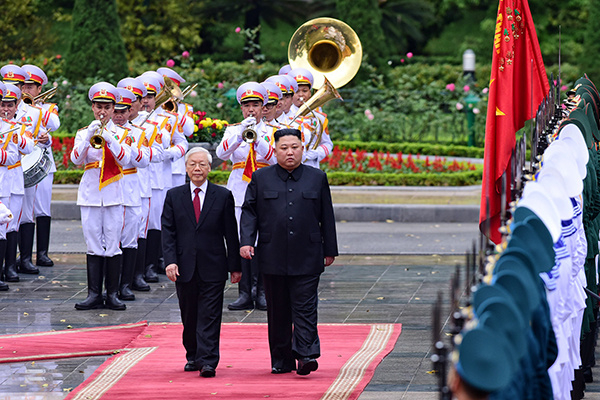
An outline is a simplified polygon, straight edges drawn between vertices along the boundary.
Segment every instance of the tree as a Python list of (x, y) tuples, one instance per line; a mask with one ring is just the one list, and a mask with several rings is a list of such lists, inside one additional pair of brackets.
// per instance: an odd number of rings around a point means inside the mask
[(126, 76), (128, 71), (124, 45), (119, 29), (120, 25), (117, 13), (115, 0), (75, 0), (72, 22), (72, 36), (70, 50), (66, 57), (65, 74), (71, 81), (78, 81), (86, 77), (95, 77), (106, 80), (115, 80)]
[(381, 44), (386, 42), (381, 25), (382, 17), (381, 11), (376, 0), (337, 0), (336, 5), (337, 13), (340, 19), (353, 28), (360, 38), (364, 54), (368, 55), (368, 62), (373, 65), (380, 67), (386, 66), (385, 51), (385, 47)]
[(304, 0), (282, 0), (278, 1), (264, 0), (249, 0), (245, 1), (233, 0), (222, 0), (218, 1), (206, 1), (202, 7), (202, 14), (211, 15), (217, 21), (237, 21), (242, 17), (244, 22), (244, 28), (249, 32), (255, 32), (255, 34), (246, 35), (247, 42), (245, 46), (244, 59), (251, 59), (253, 55), (251, 49), (255, 49), (260, 46), (260, 24), (265, 23), (271, 26), (275, 26), (278, 21), (301, 21), (308, 16), (313, 8), (312, 3)]
[(202, 43), (201, 30), (205, 18), (201, 12), (198, 2), (188, 2), (184, 5), (180, 0), (117, 0), (118, 11), (121, 22), (121, 33), (124, 39), (128, 58), (131, 61), (151, 62), (162, 63), (167, 59), (186, 50), (190, 52), (198, 49)]
[(424, 43), (426, 39), (422, 28), (434, 20), (434, 10), (432, 6), (428, 1), (420, 0), (379, 0), (379, 6), (381, 10), (382, 16), (381, 26), (389, 47), (398, 53), (402, 53), (409, 49), (414, 50), (410, 45)]
[(600, 17), (600, 0), (589, 0), (588, 11), (589, 9), (589, 17), (588, 21), (585, 25), (584, 47), (585, 51), (581, 61), (583, 71), (594, 81), (600, 83), (600, 67), (596, 58), (600, 52), (600, 33), (596, 25), (596, 21), (598, 21)]
[(3, 10), (0, 17), (0, 53), (4, 59), (14, 59), (41, 54), (52, 43), (52, 37), (47, 34), (48, 30), (48, 21), (40, 18), (36, 13), (39, 6), (39, 0), (22, 0), (20, 1), (12, 1), (2, 2), (2, 6)]

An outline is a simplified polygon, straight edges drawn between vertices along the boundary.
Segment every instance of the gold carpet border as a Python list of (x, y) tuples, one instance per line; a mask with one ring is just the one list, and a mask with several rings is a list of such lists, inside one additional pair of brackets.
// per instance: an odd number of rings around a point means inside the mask
[(123, 349), (105, 349), (107, 350), (87, 351), (83, 352), (61, 353), (44, 354), (38, 355), (33, 355), (18, 357), (4, 357), (0, 358), (0, 363), (7, 363), (29, 361), (63, 358), (78, 357), (94, 356), (109, 355), (120, 351)]
[(129, 370), (159, 347), (147, 347), (145, 348), (138, 348), (129, 350), (113, 360), (93, 381), (88, 384), (71, 399), (75, 400), (90, 400), (99, 399), (130, 371)]
[(339, 400), (348, 399), (351, 395), (364, 376), (367, 368), (380, 352), (384, 350), (394, 330), (394, 324), (376, 324), (371, 326), (371, 329), (360, 350), (353, 355), (344, 365), (340, 370), (335, 380), (321, 398), (321, 400)]
[(38, 336), (49, 336), (61, 334), (77, 333), (84, 332), (103, 331), (124, 329), (128, 329), (147, 326), (149, 324), (146, 322), (141, 322), (139, 323), (123, 325), (107, 326), (87, 328), (68, 329), (64, 330), (57, 331), (41, 332), (32, 333), (16, 334), (0, 336), (0, 340), (6, 339), (17, 338), (31, 337)]

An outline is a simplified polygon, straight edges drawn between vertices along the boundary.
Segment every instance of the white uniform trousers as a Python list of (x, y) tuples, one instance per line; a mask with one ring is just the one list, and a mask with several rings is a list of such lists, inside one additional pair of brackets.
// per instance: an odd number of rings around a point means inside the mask
[(83, 232), (87, 247), (87, 254), (105, 257), (111, 257), (122, 254), (119, 244), (120, 244), (121, 232), (123, 226), (124, 214), (122, 205), (100, 207), (94, 206), (80, 206)]
[(45, 177), (41, 182), (34, 186), (25, 189), (25, 197), (23, 203), (21, 224), (28, 223), (35, 223), (35, 218), (42, 216), (51, 216), (51, 199), (53, 179), (53, 173)]
[(185, 184), (186, 178), (185, 180), (186, 175), (184, 174), (172, 174), (172, 182), (173, 186), (171, 187), (175, 187), (180, 186)]
[(148, 224), (150, 209), (150, 203), (151, 199), (142, 197), (141, 200), (142, 205), (141, 208), (141, 220), (139, 228), (138, 238), (145, 239), (147, 238)]
[(150, 200), (150, 209), (148, 221), (148, 229), (161, 230), (161, 219), (166, 191), (162, 189), (152, 189), (152, 196)]
[(11, 194), (10, 199), (10, 203), (9, 208), (13, 216), (13, 218), (8, 224), (7, 232), (14, 232), (18, 231), (21, 220), (24, 195), (20, 194)]
[(137, 249), (137, 241), (141, 223), (142, 217), (142, 206), (124, 206), (124, 221), (121, 236), (121, 248)]
[[(4, 223), (6, 224), (0, 224), (0, 240), (6, 240), (6, 235), (9, 223)], [(0, 197), (0, 201), (6, 206), (10, 209), (10, 197)]]

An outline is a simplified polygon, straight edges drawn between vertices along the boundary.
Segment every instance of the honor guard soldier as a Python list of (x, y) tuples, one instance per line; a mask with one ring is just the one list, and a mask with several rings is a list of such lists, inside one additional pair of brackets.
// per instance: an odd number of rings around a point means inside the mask
[[(187, 143), (186, 139), (192, 136), (194, 132), (193, 107), (189, 104), (181, 102), (176, 102), (177, 110), (172, 110), (178, 114), (177, 134), (175, 137), (179, 139), (179, 144), (173, 143), (167, 152), (172, 158), (172, 183), (173, 187), (179, 186), (185, 184), (186, 176), (184, 155), (188, 147), (182, 145), (182, 139)], [(186, 82), (180, 75), (171, 69), (166, 67), (156, 69), (158, 73), (170, 79), (179, 87)]]
[(278, 73), (281, 75), (286, 75), (292, 69), (290, 65), (289, 64), (285, 64), (287, 65), (282, 66), (279, 71)]
[(147, 244), (145, 259), (145, 271), (144, 280), (150, 283), (158, 281), (159, 260), (162, 254), (161, 235), (161, 217), (165, 193), (172, 185), (171, 159), (167, 157), (166, 150), (170, 147), (171, 139), (171, 134), (177, 121), (176, 116), (163, 109), (161, 105), (156, 103), (156, 95), (163, 92), (164, 81), (163, 77), (155, 71), (148, 71), (137, 78), (142, 81), (148, 93), (142, 100), (144, 111), (151, 112), (147, 122), (154, 123), (158, 130), (155, 140), (164, 148), (160, 163), (152, 162), (149, 166), (152, 195), (150, 203), (150, 211), (148, 221)]
[[(307, 146), (305, 165), (312, 166), (316, 168), (320, 168), (319, 162), (330, 154), (333, 148), (333, 144), (330, 138), (328, 130), (328, 121), (327, 116), (319, 107), (308, 114), (305, 119), (309, 120), (312, 127), (312, 134)], [(304, 103), (308, 101), (312, 94), (311, 92), (314, 80), (311, 72), (303, 68), (294, 68), (287, 75), (293, 77), (298, 84), (298, 89), (294, 95), (293, 103), (289, 114), (295, 115), (298, 110)]]
[[(37, 224), (37, 248), (36, 266), (50, 267), (54, 265), (48, 255), (51, 221), (51, 202), (53, 178), (56, 168), (52, 151), (52, 138), (49, 133), (55, 131), (60, 127), (60, 122), (57, 105), (40, 99), (34, 100), (38, 96), (45, 97), (42, 93), (42, 87), (48, 83), (47, 75), (38, 66), (26, 64), (21, 67), (27, 74), (25, 81), (22, 87), (23, 102), (28, 101), (33, 105), (42, 109), (43, 113), (36, 140), (36, 146), (44, 152), (43, 156), (49, 160), (49, 166), (47, 174), (38, 184), (25, 188), (25, 195), (23, 207), (23, 213), (19, 230), (19, 238), (20, 260), (17, 264), (29, 264), (25, 269), (33, 270), (32, 259), (32, 250), (35, 230)], [(32, 153), (31, 157), (36, 157)]]
[[(19, 153), (17, 144), (20, 140), (19, 133), (22, 127), (3, 118), (0, 121), (0, 216), (0, 291), (5, 291), (9, 289), (8, 285), (5, 282), (3, 263), (7, 247), (7, 228), (9, 221), (14, 218), (8, 207), (10, 200), (11, 186), (8, 175), (8, 165), (13, 165), (18, 161)], [(6, 86), (0, 81), (0, 100), (6, 93)]]
[[(101, 82), (92, 86), (88, 93), (95, 119), (89, 126), (81, 129), (76, 134), (74, 147), (71, 154), (71, 161), (76, 165), (85, 165), (85, 170), (79, 186), (77, 203), (80, 207), (83, 232), (87, 247), (87, 266), (88, 296), (84, 301), (76, 304), (75, 309), (84, 310), (106, 307), (116, 310), (125, 310), (126, 306), (119, 300), (118, 295), (122, 252), (119, 246), (123, 224), (123, 213), (122, 167), (130, 162), (130, 148), (121, 141), (126, 130), (120, 129), (111, 121), (115, 105), (119, 99), (118, 91), (112, 84)], [(103, 298), (102, 285), (104, 280), (106, 289), (106, 303)]]
[[(268, 127), (262, 119), (264, 107), (268, 100), (267, 90), (257, 82), (246, 82), (237, 89), (237, 100), (240, 105), (244, 119), (241, 123), (228, 126), (221, 142), (216, 150), (217, 156), (224, 160), (230, 160), (233, 164), (233, 169), (228, 179), (227, 188), (234, 194), (236, 218), (239, 226), (241, 211), (246, 189), (253, 172), (257, 169), (274, 164), (276, 160), (272, 143), (272, 128)], [(256, 267), (252, 265), (249, 260), (242, 260), (242, 276), (239, 286), (239, 296), (236, 301), (228, 305), (229, 310), (239, 310), (254, 309), (256, 300), (256, 309), (266, 310), (266, 301), (264, 297), (264, 290), (260, 282)], [(256, 291), (256, 299), (252, 297), (253, 291)]]
[[(142, 99), (147, 96), (148, 92), (142, 81), (135, 78), (130, 77), (120, 80), (117, 86), (120, 88), (124, 88), (134, 93), (136, 97), (131, 106), (129, 120), (132, 125), (141, 129), (144, 131), (144, 140), (140, 142), (142, 146), (148, 147), (150, 163), (159, 164), (162, 162), (162, 155), (164, 150), (161, 141), (157, 139), (159, 131), (155, 122), (147, 120), (149, 113), (142, 110)], [(150, 165), (146, 168), (141, 168), (137, 170), (137, 175), (140, 185), (141, 209), (141, 220), (138, 235), (136, 260), (133, 281), (131, 284), (131, 289), (139, 291), (149, 291), (150, 287), (144, 279), (146, 253), (147, 249), (146, 244), (148, 229), (148, 222), (150, 211), (150, 205), (152, 194), (152, 183)]]
[(136, 298), (131, 289), (136, 263), (138, 237), (142, 220), (142, 208), (139, 172), (149, 166), (150, 160), (150, 153), (144, 129), (133, 126), (129, 121), (132, 104), (137, 101), (136, 94), (124, 88), (117, 88), (120, 98), (115, 107), (113, 122), (126, 131), (121, 138), (121, 143), (129, 146), (131, 155), (129, 163), (123, 166), (123, 177), (122, 181), (124, 216), (124, 222), (121, 237), (121, 249), (123, 253), (119, 295), (120, 300), (132, 301)]
[[(7, 234), (7, 245), (5, 257), (5, 274), (7, 282), (15, 282), (19, 281), (16, 264), (18, 231), (21, 217), (24, 194), (24, 181), (23, 170), (21, 166), (21, 156), (33, 152), (34, 143), (31, 132), (27, 129), (28, 127), (27, 122), (23, 121), (24, 116), (21, 120), (21, 128), (15, 137), (18, 145), (19, 152), (16, 163), (8, 166), (7, 183), (10, 187), (10, 198), (9, 207), (14, 217), (8, 225)], [(5, 118), (13, 122), (18, 122), (17, 118), (20, 117), (18, 110), (21, 99), (21, 91), (17, 86), (9, 83), (5, 83), (5, 92), (1, 103), (0, 114)], [(27, 265), (22, 265), (20, 269), (22, 273), (36, 274), (40, 272), (34, 265), (30, 270)]]

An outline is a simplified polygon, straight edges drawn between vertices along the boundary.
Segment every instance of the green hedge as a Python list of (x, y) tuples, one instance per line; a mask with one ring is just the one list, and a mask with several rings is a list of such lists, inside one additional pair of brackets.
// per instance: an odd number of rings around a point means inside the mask
[[(431, 173), (404, 174), (382, 173), (373, 174), (354, 172), (332, 172), (328, 173), (329, 184), (333, 186), (465, 186), (477, 184), (481, 182), (482, 172), (480, 168), (474, 171), (435, 174)], [(83, 170), (73, 170), (69, 171), (59, 171), (55, 172), (54, 179), (54, 184), (78, 184), (83, 173)], [(213, 183), (218, 184), (226, 184), (230, 173), (229, 171), (212, 171), (209, 175), (208, 179)]]
[(336, 141), (334, 144), (342, 150), (346, 150), (350, 149), (354, 150), (358, 149), (372, 152), (376, 150), (381, 153), (394, 153), (432, 155), (443, 156), (469, 157), (474, 158), (483, 158), (484, 152), (483, 148), (454, 145), (448, 145), (425, 143), (398, 143), (376, 142), (346, 141)]

